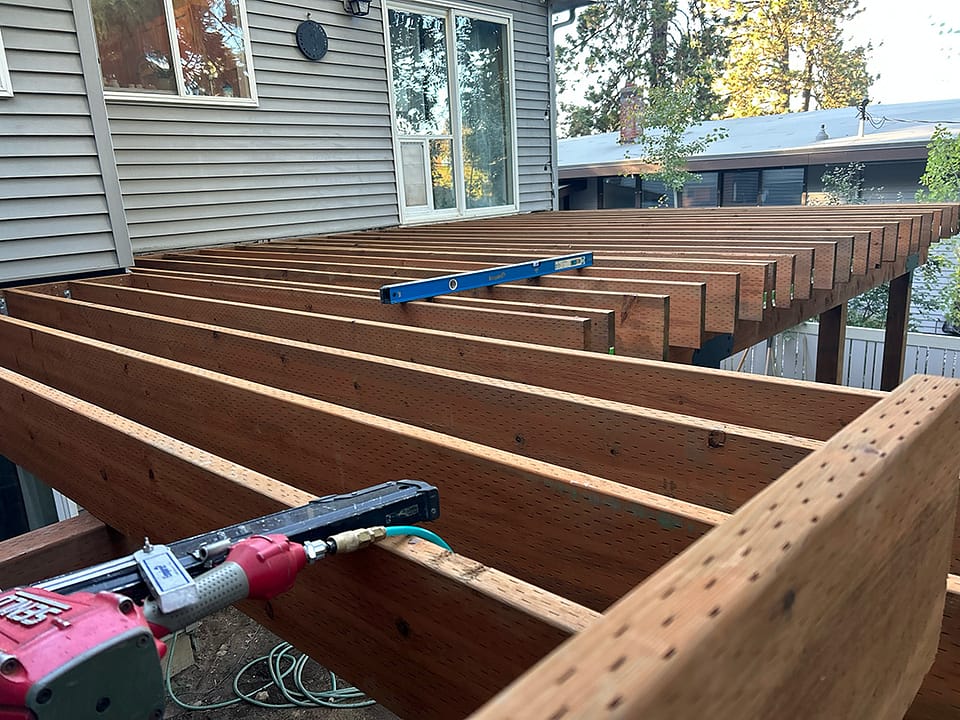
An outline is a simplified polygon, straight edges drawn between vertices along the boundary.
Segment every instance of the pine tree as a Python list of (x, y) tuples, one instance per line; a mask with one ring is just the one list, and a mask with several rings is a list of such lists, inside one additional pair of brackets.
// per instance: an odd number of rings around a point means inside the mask
[(874, 78), (867, 72), (867, 60), (871, 45), (847, 48), (842, 35), (843, 25), (862, 11), (859, 0), (718, 0), (718, 5), (726, 15), (731, 32), (730, 61), (721, 83), (729, 98), (728, 111), (734, 116), (744, 116), (843, 107), (857, 104), (866, 94)]
[(645, 96), (651, 89), (674, 87), (691, 80), (696, 88), (694, 118), (705, 119), (723, 111), (724, 105), (713, 86), (723, 66), (727, 53), (727, 41), (722, 29), (723, 22), (704, 0), (690, 0), (682, 7), (677, 0), (626, 0), (621, 3), (599, 3), (580, 11), (571, 40), (556, 47), (559, 90), (575, 90), (585, 103), (562, 103), (561, 108), (567, 117), (566, 135), (580, 135), (617, 129), (619, 118), (618, 94), (621, 88), (632, 84)]

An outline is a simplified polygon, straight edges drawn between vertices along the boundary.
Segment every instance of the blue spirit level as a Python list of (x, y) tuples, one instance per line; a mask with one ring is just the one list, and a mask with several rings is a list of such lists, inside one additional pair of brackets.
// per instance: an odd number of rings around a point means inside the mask
[(383, 304), (394, 304), (429, 298), (444, 294), (481, 288), (503, 283), (517, 281), (577, 268), (587, 267), (593, 264), (593, 252), (584, 252), (496, 267), (484, 270), (459, 273), (383, 286), (380, 289), (380, 299)]

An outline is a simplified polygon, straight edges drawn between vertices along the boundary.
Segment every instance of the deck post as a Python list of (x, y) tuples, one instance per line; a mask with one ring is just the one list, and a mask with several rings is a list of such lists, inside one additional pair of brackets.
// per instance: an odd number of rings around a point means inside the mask
[(816, 381), (834, 384), (842, 384), (843, 364), (843, 358), (845, 347), (845, 333), (847, 317), (847, 303), (842, 303), (820, 314), (819, 319), (819, 324), (816, 369)]
[(890, 282), (884, 339), (883, 357), (880, 389), (888, 391), (893, 389), (902, 382), (907, 336), (912, 284), (912, 271), (896, 277)]

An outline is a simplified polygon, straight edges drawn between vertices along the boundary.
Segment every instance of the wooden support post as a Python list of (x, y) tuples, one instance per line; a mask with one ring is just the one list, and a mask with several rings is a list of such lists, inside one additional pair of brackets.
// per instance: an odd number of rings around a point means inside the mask
[(881, 374), (881, 390), (891, 390), (902, 382), (907, 336), (912, 283), (912, 272), (908, 272), (894, 278), (890, 283), (884, 340), (883, 358)]
[(816, 367), (816, 381), (833, 384), (842, 384), (843, 366), (843, 359), (845, 347), (845, 332), (847, 316), (847, 310), (846, 303), (842, 303), (820, 314)]

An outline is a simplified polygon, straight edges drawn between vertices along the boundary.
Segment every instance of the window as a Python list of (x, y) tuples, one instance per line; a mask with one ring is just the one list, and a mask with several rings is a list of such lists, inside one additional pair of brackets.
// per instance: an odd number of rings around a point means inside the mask
[(0, 36), (0, 98), (9, 97), (13, 97), (13, 90), (3, 44), (2, 36)]
[(804, 189), (804, 168), (783, 168), (781, 169), (766, 169), (762, 171), (762, 182), (761, 205), (798, 205), (802, 204)]
[(636, 195), (637, 179), (635, 175), (602, 178), (601, 191), (601, 200), (600, 205), (601, 209), (632, 208), (636, 207)]
[(674, 190), (661, 181), (651, 180), (641, 180), (641, 202), (639, 206), (645, 208), (674, 207), (674, 202), (675, 194)]
[(722, 206), (755, 206), (759, 204), (759, 171), (746, 171), (724, 172), (722, 190)]
[(104, 88), (112, 98), (128, 96), (187, 99), (192, 101), (252, 104), (256, 100), (253, 73), (243, 0), (91, 0)]
[(404, 218), (427, 216), (447, 217), (488, 213), (497, 209), (516, 210), (516, 175), (510, 51), (510, 23), (506, 18), (411, 6), (389, 8), (388, 15), (393, 103), (393, 128), (396, 136), (402, 212)]
[(719, 175), (716, 171), (699, 173), (700, 179), (687, 182), (683, 187), (682, 194), (681, 206), (686, 208), (699, 207), (716, 207), (719, 203), (718, 185)]

